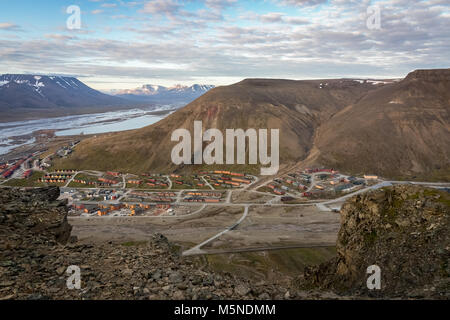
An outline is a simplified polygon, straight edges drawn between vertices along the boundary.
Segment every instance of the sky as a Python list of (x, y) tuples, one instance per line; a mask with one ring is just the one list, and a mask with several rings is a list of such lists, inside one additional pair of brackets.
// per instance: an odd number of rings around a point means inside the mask
[[(319, 79), (348, 77), (371, 78), (399, 78), (416, 69), (450, 67), (450, 0), (371, 0), (184, 0), (138, 0), (134, 1), (116, 0), (0, 0), (0, 73), (54, 74), (75, 76), (93, 88), (104, 91), (135, 88), (147, 84), (170, 85), (179, 84), (190, 85), (195, 84), (229, 85), (246, 78)], [(80, 14), (75, 10), (68, 13), (67, 9), (74, 6), (80, 10)]]

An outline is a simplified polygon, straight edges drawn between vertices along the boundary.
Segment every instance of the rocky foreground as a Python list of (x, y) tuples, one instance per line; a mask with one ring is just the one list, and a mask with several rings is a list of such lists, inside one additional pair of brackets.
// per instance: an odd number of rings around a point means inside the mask
[[(47, 188), (27, 190), (0, 188), (0, 299), (258, 299), (349, 298), (393, 297), (410, 298), (449, 298), (449, 216), (449, 193), (414, 187), (396, 187), (354, 197), (345, 204), (342, 211), (342, 225), (337, 244), (338, 256), (330, 262), (306, 269), (304, 275), (288, 286), (285, 281), (255, 283), (234, 274), (212, 272), (206, 268), (200, 268), (194, 259), (185, 259), (180, 256), (176, 247), (169, 243), (164, 236), (155, 234), (148, 243), (106, 243), (82, 244), (70, 235), (71, 227), (68, 223), (66, 202), (58, 200), (59, 188)], [(376, 264), (382, 269), (382, 290), (368, 290), (366, 286), (366, 267)], [(81, 289), (68, 289), (66, 282), (70, 275), (65, 272), (73, 264), (81, 269)]]
[[(197, 268), (195, 261), (181, 258), (174, 246), (170, 244), (164, 236), (155, 234), (149, 243), (123, 243), (79, 244), (70, 235), (71, 227), (67, 221), (66, 201), (58, 201), (59, 188), (46, 188), (29, 191), (22, 191), (18, 189), (0, 189), (0, 298), (5, 299), (257, 299), (286, 298), (287, 289), (264, 283), (250, 284), (248, 280), (239, 278), (229, 274), (217, 274)], [(70, 275), (65, 272), (70, 265), (80, 266), (81, 272), (81, 290), (68, 290), (66, 282)]]

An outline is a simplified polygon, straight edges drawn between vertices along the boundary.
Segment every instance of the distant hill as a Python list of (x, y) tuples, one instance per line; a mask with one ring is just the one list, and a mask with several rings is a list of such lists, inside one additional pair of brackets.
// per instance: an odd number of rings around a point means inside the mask
[(34, 75), (14, 74), (5, 74), (0, 76), (0, 111), (2, 114), (1, 121), (23, 120), (28, 119), (94, 112), (128, 107), (137, 104), (118, 97), (111, 96), (102, 93), (89, 87), (74, 77)]
[(315, 147), (308, 160), (312, 163), (320, 163), (359, 173), (372, 172), (392, 177), (415, 176), (425, 179), (442, 179), (443, 175), (450, 179), (450, 68), (441, 70), (419, 70), (412, 72), (403, 80), (370, 92), (355, 103), (349, 105), (323, 124), (317, 131), (314, 142)]
[(167, 87), (156, 85), (144, 85), (140, 88), (128, 90), (118, 90), (113, 92), (114, 95), (135, 101), (142, 101), (156, 103), (181, 104), (188, 104), (215, 87), (212, 85), (203, 85), (195, 84), (191, 86), (185, 86), (179, 85), (172, 87)]
[(401, 81), (366, 81), (350, 79), (300, 81), (260, 79), (248, 79), (233, 85), (215, 88), (193, 102), (154, 125), (136, 130), (111, 134), (83, 141), (77, 148), (73, 156), (59, 165), (83, 169), (134, 171), (170, 171), (187, 169), (192, 170), (193, 166), (177, 167), (171, 163), (171, 150), (175, 144), (170, 141), (171, 133), (178, 128), (186, 128), (193, 132), (194, 120), (201, 120), (205, 128), (217, 128), (223, 130), (229, 128), (280, 128), (280, 165), (329, 166), (349, 172), (375, 174), (386, 177), (409, 178), (419, 177), (424, 180), (441, 179), (450, 180), (450, 69), (414, 71)]
[(171, 133), (178, 128), (188, 128), (192, 133), (194, 120), (201, 120), (205, 128), (225, 129), (230, 128), (280, 128), (281, 157), (283, 162), (299, 161), (307, 157), (312, 146), (315, 131), (320, 124), (329, 119), (332, 115), (363, 96), (369, 91), (374, 90), (380, 86), (351, 80), (295, 81), (290, 80), (248, 79), (233, 85), (214, 88), (193, 102), (154, 125), (137, 130), (119, 133), (114, 133), (83, 141), (77, 148), (75, 154), (60, 165), (77, 168), (107, 170), (111, 169), (125, 171), (168, 171), (184, 169), (171, 164), (171, 150), (175, 144), (170, 141)]

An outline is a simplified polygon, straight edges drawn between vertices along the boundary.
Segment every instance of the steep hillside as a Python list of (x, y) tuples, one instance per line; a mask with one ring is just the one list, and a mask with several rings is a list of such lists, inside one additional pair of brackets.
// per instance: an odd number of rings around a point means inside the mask
[(134, 171), (168, 171), (182, 168), (174, 166), (171, 161), (171, 150), (176, 143), (170, 141), (172, 132), (179, 128), (186, 128), (193, 132), (194, 120), (202, 120), (204, 129), (211, 128), (225, 129), (274, 128), (280, 129), (280, 154), (282, 163), (296, 162), (305, 158), (312, 146), (314, 133), (317, 127), (332, 116), (336, 112), (359, 99), (370, 90), (374, 90), (378, 85), (347, 80), (299, 81), (282, 80), (248, 79), (234, 85), (213, 89), (198, 99), (158, 123), (142, 129), (107, 135), (83, 141), (76, 149), (70, 159), (56, 165), (60, 166), (87, 169)]
[(423, 179), (443, 178), (450, 179), (450, 69), (442, 70), (419, 70), (411, 73), (403, 80), (397, 83), (382, 87), (369, 93), (360, 100), (337, 113), (320, 127), (315, 138), (315, 148), (308, 161), (332, 166), (355, 173), (365, 173), (370, 172), (389, 177), (419, 177)]
[(23, 120), (27, 119), (47, 117), (67, 115), (88, 112), (102, 111), (120, 107), (122, 108), (133, 103), (118, 97), (115, 97), (104, 94), (89, 87), (77, 79), (72, 77), (11, 74), (0, 75), (0, 111), (2, 115), (1, 121)]

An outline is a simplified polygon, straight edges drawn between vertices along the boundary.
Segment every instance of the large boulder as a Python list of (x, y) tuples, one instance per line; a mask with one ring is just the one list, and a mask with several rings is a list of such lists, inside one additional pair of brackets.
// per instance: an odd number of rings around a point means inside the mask
[[(450, 241), (450, 196), (448, 192), (414, 186), (397, 186), (375, 191), (367, 194), (355, 196), (346, 202), (341, 211), (341, 228), (338, 235), (337, 246), (337, 257), (326, 263), (306, 269), (303, 276), (297, 279), (297, 284), (304, 288), (332, 289), (342, 294), (357, 294), (384, 297), (423, 297), (446, 298), (450, 297), (449, 275)], [(367, 268), (373, 264), (381, 268), (381, 290), (371, 290), (367, 289)]]
[(7, 245), (12, 246), (27, 239), (32, 242), (66, 243), (69, 238), (72, 229), (67, 220), (67, 201), (57, 201), (60, 192), (58, 187), (48, 187), (46, 188), (30, 189), (0, 188), (0, 236), (2, 245)]

